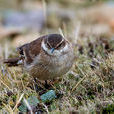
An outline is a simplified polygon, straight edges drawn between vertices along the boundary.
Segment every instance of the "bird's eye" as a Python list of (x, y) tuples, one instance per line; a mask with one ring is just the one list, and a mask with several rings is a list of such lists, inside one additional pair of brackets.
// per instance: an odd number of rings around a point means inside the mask
[(63, 42), (57, 46), (56, 49), (58, 49), (64, 46), (64, 43)]
[(62, 42), (58, 47), (60, 47), (64, 44)]
[(50, 48), (52, 47), (48, 44), (50, 43), (47, 43), (48, 48)]

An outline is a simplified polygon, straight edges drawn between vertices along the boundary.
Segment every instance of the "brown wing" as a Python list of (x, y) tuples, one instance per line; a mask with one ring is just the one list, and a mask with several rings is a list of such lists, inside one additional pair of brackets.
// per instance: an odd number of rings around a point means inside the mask
[(41, 50), (41, 44), (42, 40), (47, 36), (43, 36), (41, 37), (40, 37), (37, 39), (31, 42), (21, 46), (22, 47), (17, 48), (17, 50), (18, 50), (20, 55), (25, 57), (25, 60), (27, 64), (30, 64), (33, 60), (33, 58), (37, 56), (37, 54), (38, 56)]

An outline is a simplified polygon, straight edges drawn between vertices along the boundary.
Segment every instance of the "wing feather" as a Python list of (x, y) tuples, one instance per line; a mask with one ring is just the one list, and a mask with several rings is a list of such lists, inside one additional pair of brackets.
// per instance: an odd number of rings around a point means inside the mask
[(44, 36), (40, 37), (33, 41), (29, 43), (23, 45), (17, 48), (17, 50), (22, 58), (23, 57), (24, 57), (27, 64), (30, 64), (36, 56), (38, 56), (41, 50), (41, 44), (42, 40), (47, 36)]

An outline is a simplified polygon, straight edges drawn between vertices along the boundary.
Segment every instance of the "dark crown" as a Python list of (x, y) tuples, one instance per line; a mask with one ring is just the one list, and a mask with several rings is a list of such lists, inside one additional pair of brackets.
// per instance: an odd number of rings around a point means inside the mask
[(63, 37), (59, 34), (51, 34), (49, 35), (48, 35), (46, 39), (46, 43), (52, 47), (49, 48), (56, 48), (57, 45), (63, 41)]

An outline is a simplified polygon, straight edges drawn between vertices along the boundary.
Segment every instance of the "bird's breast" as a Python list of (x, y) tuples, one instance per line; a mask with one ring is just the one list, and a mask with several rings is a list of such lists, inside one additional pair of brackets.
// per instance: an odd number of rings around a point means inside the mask
[(44, 53), (42, 53), (34, 59), (33, 63), (32, 64), (27, 66), (26, 69), (27, 67), (27, 71), (29, 71), (31, 75), (32, 75), (40, 79), (50, 79), (55, 78), (61, 76), (67, 72), (68, 72), (68, 71), (71, 67), (73, 63), (73, 53), (71, 52), (68, 53), (60, 56), (55, 57), (57, 56), (52, 56), (44, 55)]

